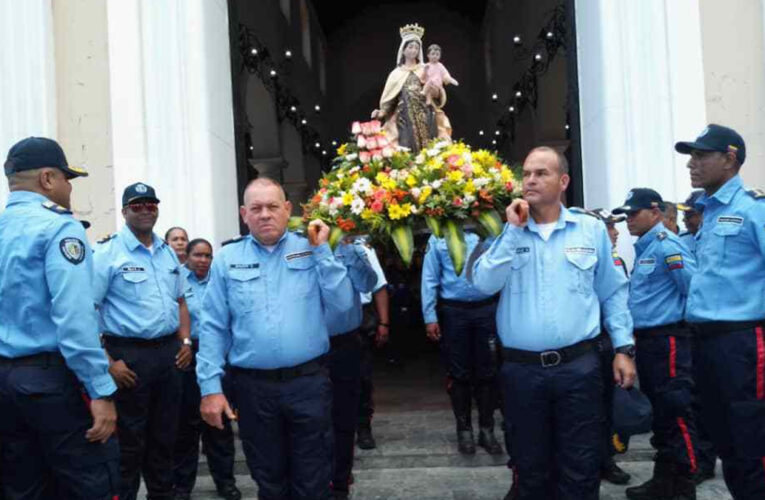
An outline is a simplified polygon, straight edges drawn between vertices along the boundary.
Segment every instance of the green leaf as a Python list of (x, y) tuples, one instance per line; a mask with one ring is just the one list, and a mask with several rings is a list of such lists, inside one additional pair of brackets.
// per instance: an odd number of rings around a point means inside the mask
[(288, 221), (288, 230), (293, 231), (301, 231), (305, 232), (306, 227), (303, 221), (303, 218), (299, 216), (291, 216)]
[(496, 237), (502, 232), (502, 221), (498, 213), (494, 210), (486, 210), (477, 217), (477, 220), (486, 231), (492, 236)]
[(425, 216), (425, 221), (428, 227), (435, 236), (439, 238), (444, 237), (442, 232), (440, 223), (438, 219), (434, 217), (429, 216)]
[(467, 247), (461, 223), (452, 219), (448, 219), (443, 223), (444, 236), (453, 266), (457, 275), (461, 275), (467, 256)]
[(340, 228), (336, 226), (332, 226), (330, 230), (329, 240), (328, 242), (333, 252), (340, 241), (341, 241), (345, 234)]
[(414, 248), (414, 242), (412, 230), (410, 226), (406, 224), (400, 224), (394, 227), (393, 227), (390, 234), (402, 260), (408, 268), (411, 264)]

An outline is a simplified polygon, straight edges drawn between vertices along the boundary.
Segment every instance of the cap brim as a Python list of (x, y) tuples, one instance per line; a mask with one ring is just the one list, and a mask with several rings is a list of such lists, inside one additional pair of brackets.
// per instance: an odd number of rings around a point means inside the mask
[(633, 212), (639, 210), (638, 208), (627, 205), (619, 207), (617, 207), (610, 212), (614, 215), (623, 214), (625, 215), (631, 212)]
[(613, 215), (607, 219), (607, 222), (612, 223), (618, 223), (622, 222), (626, 220), (626, 215), (622, 214), (619, 215), (615, 216), (613, 216)]
[(66, 166), (64, 167), (60, 167), (62, 171), (64, 171), (70, 178), (81, 177), (86, 177), (90, 174), (86, 170), (80, 167), (72, 166)]
[(129, 199), (124, 202), (123, 207), (128, 205), (136, 201), (141, 200), (151, 201), (156, 203), (160, 203), (159, 199), (154, 197), (141, 195), (142, 196), (136, 196)]
[(711, 147), (708, 145), (698, 142), (683, 141), (675, 143), (675, 149), (678, 153), (685, 154), (690, 154), (693, 150), (706, 151), (718, 151), (718, 148)]

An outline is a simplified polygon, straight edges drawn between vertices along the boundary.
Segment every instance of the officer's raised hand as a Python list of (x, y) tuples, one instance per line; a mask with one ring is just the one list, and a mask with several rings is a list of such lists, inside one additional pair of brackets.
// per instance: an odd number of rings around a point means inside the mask
[(307, 230), (307, 234), (309, 242), (312, 246), (316, 247), (328, 242), (330, 231), (329, 227), (323, 221), (316, 219), (309, 223)]
[(507, 222), (514, 226), (521, 227), (525, 227), (528, 221), (529, 211), (529, 205), (527, 201), (519, 198), (512, 201), (510, 205), (506, 209), (506, 214)]
[(215, 394), (210, 394), (202, 398), (200, 406), (200, 412), (203, 419), (210, 426), (220, 429), (224, 428), (221, 415), (224, 413), (231, 420), (236, 420), (236, 416), (224, 395), (220, 393)]
[(93, 426), (86, 431), (86, 439), (92, 442), (98, 442), (105, 443), (114, 432), (116, 428), (117, 415), (115, 405), (111, 399), (96, 399), (91, 401), (90, 406), (90, 410), (93, 420)]
[(625, 389), (631, 388), (634, 384), (636, 376), (636, 369), (634, 360), (628, 354), (617, 353), (614, 358), (613, 365), (614, 382), (621, 387)]
[(440, 327), (436, 321), (432, 323), (428, 323), (425, 325), (426, 329), (426, 335), (429, 340), (436, 342), (440, 340), (441, 336)]
[(131, 370), (123, 360), (111, 360), (110, 358), (109, 372), (112, 377), (120, 389), (129, 389), (136, 386), (138, 379), (137, 374)]

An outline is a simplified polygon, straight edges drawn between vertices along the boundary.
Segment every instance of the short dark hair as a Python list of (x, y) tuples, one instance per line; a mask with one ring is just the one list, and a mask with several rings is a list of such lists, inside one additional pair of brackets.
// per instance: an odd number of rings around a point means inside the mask
[(210, 242), (207, 240), (203, 238), (195, 238), (188, 243), (186, 249), (186, 255), (190, 255), (194, 248), (200, 244), (207, 244), (211, 249), (212, 251), (212, 246)]
[(561, 152), (554, 148), (547, 146), (539, 146), (532, 149), (527, 156), (527, 157), (536, 152), (543, 152), (552, 153), (556, 156), (558, 164), (560, 175), (569, 174), (569, 166), (567, 158)]
[(432, 45), (428, 46), (426, 54), (430, 52), (432, 49), (436, 49), (442, 52), (443, 52), (441, 47), (437, 44), (430, 44)]
[(188, 238), (188, 233), (184, 228), (177, 226), (175, 226), (168, 229), (165, 234), (165, 241), (167, 241), (168, 240), (170, 235), (173, 231), (178, 230), (183, 231), (187, 238)]

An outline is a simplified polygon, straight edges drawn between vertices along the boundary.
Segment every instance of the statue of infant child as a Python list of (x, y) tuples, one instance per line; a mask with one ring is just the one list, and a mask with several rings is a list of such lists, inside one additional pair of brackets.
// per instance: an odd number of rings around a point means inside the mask
[(448, 84), (459, 86), (457, 80), (452, 77), (444, 66), (440, 61), (441, 55), (441, 48), (438, 44), (433, 44), (428, 47), (427, 54), (428, 62), (425, 67), (422, 77), (423, 88), (422, 93), (426, 98), (426, 104), (430, 106), (434, 106), (433, 99), (436, 98), (443, 92), (443, 85)]

